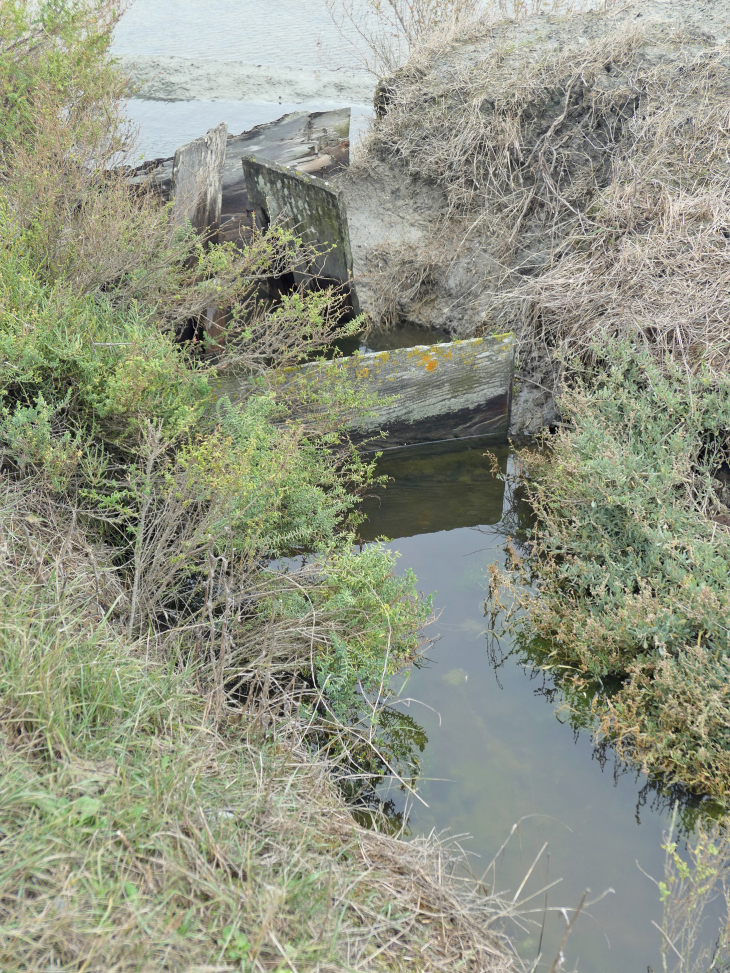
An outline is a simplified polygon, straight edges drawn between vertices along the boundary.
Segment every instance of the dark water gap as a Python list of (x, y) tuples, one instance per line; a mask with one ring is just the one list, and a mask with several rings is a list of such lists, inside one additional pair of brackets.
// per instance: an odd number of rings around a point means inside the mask
[[(367, 521), (360, 530), (364, 541), (390, 537), (389, 547), (400, 552), (399, 570), (414, 569), (423, 593), (435, 592), (434, 607), (441, 612), (430, 633), (437, 639), (427, 652), (429, 664), (414, 671), (401, 696), (419, 701), (397, 706), (421, 726), (424, 736), (419, 791), (428, 806), (417, 803), (394, 784), (380, 789), (393, 811), (407, 814), (409, 834), (447, 831), (471, 836), (462, 843), (474, 856), (473, 871), (480, 875), (515, 823), (522, 821), (497, 865), (498, 889), (513, 895), (544, 842), (550, 843), (521, 897), (559, 878), (563, 881), (548, 892), (548, 907), (575, 908), (586, 888), (593, 899), (606, 889), (614, 890), (580, 917), (568, 943), (563, 970), (579, 969), (583, 973), (646, 973), (648, 967), (661, 971), (660, 934), (651, 924), (662, 921), (658, 890), (639, 868), (660, 880), (663, 868), (662, 836), (678, 796), (684, 825), (691, 831), (699, 809), (698, 802), (677, 794), (618, 762), (610, 747), (595, 748), (589, 731), (574, 729), (561, 710), (561, 693), (552, 681), (521, 662), (514, 646), (489, 638), (484, 611), (486, 572), (491, 562), (504, 563), (504, 538), (527, 526), (527, 511), (491, 472), (480, 442), (398, 449), (382, 456), (378, 470), (392, 478), (386, 489), (364, 502)], [(560, 913), (547, 914), (539, 970), (549, 970), (566, 924)], [(530, 962), (537, 956), (540, 928), (514, 935), (522, 957)], [(513, 462), (509, 447), (489, 447), (506, 473)], [(545, 894), (530, 903), (541, 923)], [(712, 940), (717, 929), (708, 920), (707, 937)]]

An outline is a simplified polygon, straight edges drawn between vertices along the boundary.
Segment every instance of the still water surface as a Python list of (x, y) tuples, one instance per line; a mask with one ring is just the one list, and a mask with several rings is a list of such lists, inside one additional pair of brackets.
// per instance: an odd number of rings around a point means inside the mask
[[(505, 533), (515, 534), (516, 514), (503, 482), (491, 476), (482, 448), (458, 449), (441, 446), (395, 451), (381, 461), (380, 471), (394, 478), (382, 496), (365, 502), (369, 520), (361, 532), (367, 541), (384, 534), (393, 539), (391, 547), (401, 552), (400, 569), (413, 568), (424, 593), (436, 592), (434, 602), (441, 614), (434, 626), (437, 642), (426, 652), (432, 663), (414, 673), (403, 696), (416, 698), (425, 705), (410, 704), (407, 711), (424, 728), (428, 741), (420, 758), (424, 776), (419, 789), (429, 807), (410, 802), (409, 823), (411, 833), (447, 830), (472, 835), (464, 844), (486, 867), (516, 821), (524, 819), (499, 864), (498, 886), (513, 895), (544, 841), (550, 848), (526, 888), (530, 893), (560, 877), (563, 881), (548, 893), (548, 906), (575, 906), (586, 888), (596, 895), (609, 888), (614, 890), (579, 919), (567, 949), (565, 970), (577, 966), (582, 973), (646, 973), (648, 964), (660, 971), (659, 934), (650, 923), (662, 920), (657, 890), (639, 868), (660, 879), (663, 859), (661, 843), (674, 798), (652, 787), (645, 777), (617, 764), (611, 751), (596, 753), (588, 732), (575, 732), (559, 711), (561, 699), (551, 682), (523, 667), (514, 655), (496, 667), (483, 610), (487, 567), (492, 562), (503, 564)], [(546, 961), (539, 969), (549, 969), (565, 925), (561, 915), (549, 915), (542, 946)], [(540, 930), (516, 935), (524, 959), (536, 958)], [(387, 795), (402, 811), (406, 795), (393, 787)], [(510, 460), (506, 446), (496, 449), (503, 471)], [(531, 905), (542, 908), (543, 895)]]
[(118, 55), (177, 56), (223, 61), (248, 60), (256, 64), (284, 65), (294, 60), (303, 68), (315, 68), (331, 65), (344, 69), (360, 69), (361, 61), (351, 44), (343, 39), (328, 12), (325, 0), (188, 0), (134, 0), (116, 28), (114, 50)]
[[(139, 127), (139, 153), (148, 158), (171, 155), (179, 146), (205, 133), (210, 128), (225, 120), (230, 133), (237, 134), (293, 111), (316, 111), (342, 107), (347, 103), (332, 90), (332, 77), (358, 79), (359, 96), (352, 104), (352, 134), (355, 142), (372, 114), (372, 95), (376, 82), (369, 78), (353, 44), (337, 30), (323, 0), (134, 0), (115, 30), (112, 53), (119, 58), (147, 60), (152, 76), (171, 70), (172, 61), (188, 60), (198, 66), (206, 64), (211, 83), (220, 93), (203, 97), (180, 95), (180, 99), (164, 100), (130, 98), (127, 108), (128, 117)], [(236, 99), (230, 95), (227, 79), (230, 65), (239, 61), (255, 73), (259, 68), (275, 79), (277, 68), (291, 80), (282, 88), (273, 83), (270, 93)], [(279, 96), (279, 91), (292, 89), (291, 72), (301, 74), (311, 95), (304, 101)]]

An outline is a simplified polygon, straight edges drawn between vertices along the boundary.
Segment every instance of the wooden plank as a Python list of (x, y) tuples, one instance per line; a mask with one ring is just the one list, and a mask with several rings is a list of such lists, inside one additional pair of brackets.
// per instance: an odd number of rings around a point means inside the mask
[(210, 234), (211, 240), (216, 238), (220, 222), (222, 199), (222, 186), (227, 140), (227, 125), (222, 123), (205, 135), (178, 149), (173, 160), (171, 185), (172, 217), (174, 225), (183, 225), (188, 220), (198, 233)]
[[(223, 212), (238, 212), (245, 209), (245, 183), (241, 168), (241, 159), (250, 154), (305, 171), (313, 171), (322, 178), (349, 165), (349, 153), (350, 107), (326, 112), (297, 112), (287, 114), (272, 122), (263, 124), (235, 136), (228, 135), (223, 175)], [(148, 160), (127, 172), (130, 185), (154, 187), (164, 198), (169, 199), (173, 157)]]
[(241, 164), (242, 158), (249, 155), (305, 171), (310, 166), (315, 167), (316, 174), (324, 178), (332, 171), (349, 165), (350, 107), (326, 112), (300, 112), (290, 113), (273, 122), (260, 125), (246, 132), (228, 139), (223, 188), (224, 202), (224, 213), (244, 212), (246, 207), (245, 184)]
[(388, 432), (384, 447), (461, 438), (489, 436), (504, 441), (508, 429), (514, 371), (515, 338), (512, 333), (459, 341), (361, 354), (331, 362), (310, 364), (290, 370), (290, 381), (320, 383), (324, 377), (322, 369), (345, 369), (357, 384), (379, 402), (373, 414), (357, 418), (349, 428), (356, 438), (367, 438), (381, 430)]
[(316, 255), (311, 266), (295, 271), (295, 279), (308, 284), (314, 276), (324, 283), (334, 283), (341, 286), (348, 296), (354, 313), (359, 313), (352, 271), (352, 258), (346, 209), (343, 194), (327, 181), (255, 156), (242, 158), (242, 165), (250, 207), (256, 215), (259, 225), (265, 225), (276, 220), (286, 220), (303, 240), (315, 249)]

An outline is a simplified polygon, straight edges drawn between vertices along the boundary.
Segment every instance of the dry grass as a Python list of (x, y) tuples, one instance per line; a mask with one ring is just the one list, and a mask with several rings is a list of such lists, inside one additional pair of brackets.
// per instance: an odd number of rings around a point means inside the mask
[[(619, 335), (692, 364), (703, 359), (722, 369), (726, 360), (728, 308), (727, 227), (730, 223), (730, 181), (726, 162), (730, 149), (727, 98), (730, 87), (730, 61), (725, 47), (713, 45), (698, 27), (679, 28), (617, 15), (611, 25), (586, 15), (483, 28), (472, 26), (456, 38), (435, 38), (415, 50), (405, 65), (380, 85), (385, 113), (372, 138), (368, 153), (391, 161), (411, 177), (437, 184), (443, 191), (448, 215), (435, 218), (429, 237), (433, 246), (419, 273), (423, 281), (436, 261), (432, 252), (443, 240), (440, 265), (449, 265), (456, 237), (482, 247), (485, 264), (482, 292), (491, 308), (485, 317), (512, 321), (528, 344), (538, 340), (567, 356), (586, 354), (595, 341)], [(488, 271), (492, 260), (502, 269), (496, 281)], [(412, 267), (409, 278), (418, 282), (419, 268)], [(465, 332), (476, 322), (466, 314)]]
[[(252, 697), (244, 708), (221, 699), (216, 661), (175, 659), (146, 638), (130, 640), (113, 606), (131, 597), (123, 575), (116, 575), (103, 549), (91, 549), (79, 534), (74, 518), (6, 483), (0, 508), (0, 636), (1, 734), (0, 834), (4, 848), (0, 876), (0, 961), (4, 970), (43, 969), (105, 971), (147, 970), (356, 971), (439, 970), (507, 971), (520, 968), (504, 934), (504, 919), (520, 912), (521, 904), (504, 905), (469, 875), (469, 862), (458, 846), (430, 837), (408, 842), (357, 826), (337, 790), (327, 758), (314, 754), (308, 737), (313, 714), (278, 684), (271, 652), (250, 660), (250, 672), (269, 685), (269, 694)], [(285, 631), (272, 629), (267, 634), (281, 656), (293, 663)]]
[(370, 320), (385, 328), (396, 325), (407, 307), (417, 321), (428, 302), (444, 255), (440, 246), (418, 247), (401, 245), (382, 247), (370, 254), (369, 268), (373, 289), (369, 307)]
[(379, 79), (399, 68), (414, 51), (425, 45), (431, 46), (449, 39), (466, 28), (507, 19), (518, 20), (541, 14), (582, 12), (586, 10), (611, 8), (616, 0), (326, 0), (330, 15), (345, 39), (351, 43), (366, 69)]

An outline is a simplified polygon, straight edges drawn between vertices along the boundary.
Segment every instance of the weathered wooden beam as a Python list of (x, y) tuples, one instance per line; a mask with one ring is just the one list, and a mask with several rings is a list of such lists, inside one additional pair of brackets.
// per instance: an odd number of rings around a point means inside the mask
[(172, 219), (175, 225), (184, 225), (187, 220), (198, 233), (210, 234), (212, 239), (216, 238), (220, 222), (222, 199), (222, 181), (226, 153), (227, 125), (222, 123), (205, 135), (178, 149), (173, 159), (171, 189), (172, 207)]
[(360, 313), (353, 281), (352, 258), (345, 201), (341, 193), (327, 181), (254, 156), (242, 158), (249, 205), (262, 223), (285, 220), (294, 227), (303, 240), (314, 248), (316, 255), (311, 265), (294, 274), (306, 283), (315, 276), (325, 283), (333, 282), (342, 286), (348, 294), (354, 313)]
[[(223, 174), (222, 214), (241, 216), (247, 212), (247, 198), (241, 159), (251, 154), (304, 171), (312, 168), (320, 177), (349, 166), (350, 107), (326, 112), (300, 112), (290, 113), (270, 123), (266, 123), (235, 136), (228, 136)], [(128, 182), (133, 186), (153, 188), (166, 200), (170, 198), (173, 157), (149, 160), (129, 172)]]
[(228, 139), (223, 188), (224, 200), (224, 212), (242, 212), (246, 205), (245, 182), (241, 166), (241, 158), (252, 156), (304, 171), (310, 166), (316, 166), (318, 175), (326, 177), (329, 172), (349, 165), (350, 108), (325, 112), (300, 112), (290, 113), (273, 122), (260, 125), (249, 131)]
[(326, 379), (326, 370), (339, 369), (346, 370), (357, 385), (378, 403), (372, 414), (360, 417), (349, 426), (355, 438), (366, 438), (382, 430), (389, 434), (380, 448), (461, 438), (489, 436), (497, 440), (506, 438), (509, 422), (514, 369), (515, 339), (512, 333), (460, 341), (361, 354), (331, 362), (309, 364), (290, 370), (290, 381), (295, 382), (318, 383)]

